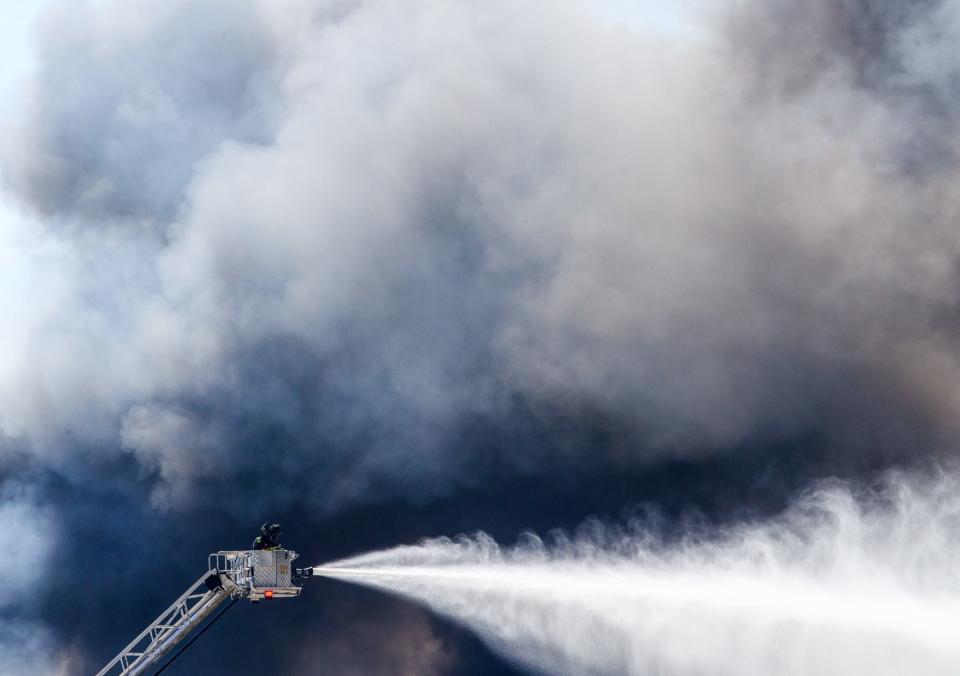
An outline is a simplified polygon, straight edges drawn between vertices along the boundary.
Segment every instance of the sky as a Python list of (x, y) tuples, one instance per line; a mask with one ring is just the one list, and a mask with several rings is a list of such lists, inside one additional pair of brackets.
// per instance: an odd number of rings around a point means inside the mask
[[(2, 66), (0, 70), (0, 119), (9, 119), (22, 96), (22, 90), (32, 68), (30, 28), (44, 5), (39, 1), (31, 2), (25, 1), (5, 4), (0, 10), (0, 41), (2, 45)], [(23, 222), (29, 219), (4, 190), (0, 195), (0, 302), (4, 308), (18, 307), (17, 314), (21, 312), (17, 301), (24, 296), (34, 272), (29, 259), (21, 254), (15, 242), (26, 236)], [(12, 322), (4, 325), (3, 352), (8, 355), (15, 351), (5, 343), (16, 341), (12, 336), (16, 329)]]
[[(4, 550), (21, 554), (0, 564), (0, 673), (85, 673), (98, 668), (197, 577), (209, 551), (246, 546), (264, 519), (285, 524), (284, 542), (311, 563), (479, 529), (508, 544), (525, 531), (575, 530), (590, 518), (616, 524), (642, 513), (658, 513), (669, 536), (777, 517), (825, 480), (868, 490), (890, 472), (955, 474), (960, 396), (957, 210), (958, 4), (950, 1), (742, 0), (725, 4), (626, 3), (306, 0), (100, 1), (7, 4), (0, 12), (3, 69), (0, 75), (0, 505)], [(183, 673), (288, 672), (463, 674), (520, 673), (473, 634), (413, 604), (335, 581), (317, 581), (297, 602), (234, 611), (192, 649)]]
[(18, 85), (28, 76), (31, 66), (31, 52), (30, 41), (31, 27), (43, 6), (42, 0), (28, 0), (23, 2), (7, 3), (0, 11), (2, 22), (1, 33), (4, 46), (4, 67), (2, 73), (2, 85), (4, 113), (8, 114), (15, 105), (13, 98), (18, 96)]

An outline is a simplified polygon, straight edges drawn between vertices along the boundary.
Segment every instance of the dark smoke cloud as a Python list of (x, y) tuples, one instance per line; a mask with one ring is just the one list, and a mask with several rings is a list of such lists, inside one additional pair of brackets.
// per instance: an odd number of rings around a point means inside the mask
[(363, 676), (367, 674), (390, 673), (399, 676), (438, 676), (449, 673), (456, 660), (456, 656), (440, 637), (436, 636), (425, 616), (404, 606), (372, 618), (365, 611), (355, 616), (344, 612), (343, 622), (327, 640), (318, 644), (305, 643), (300, 648), (300, 664), (297, 671), (308, 673), (319, 668), (332, 669), (343, 676)]
[[(956, 178), (957, 63), (952, 51), (960, 14), (954, 2), (743, 2), (724, 12), (706, 32), (657, 35), (614, 29), (567, 3), (360, 2), (64, 3), (46, 15), (39, 34), (40, 66), (21, 112), (4, 137), (3, 170), (11, 194), (41, 219), (19, 254), (44, 282), (2, 321), (16, 338), (0, 362), (0, 449), (7, 486), (27, 485), (27, 497), (5, 499), (14, 509), (76, 511), (53, 541), (98, 566), (88, 539), (145, 530), (141, 552), (183, 527), (179, 520), (216, 510), (209, 532), (235, 537), (266, 512), (362, 519), (365, 510), (401, 501), (425, 528), (439, 525), (416, 510), (437, 503), (458, 514), (499, 480), (549, 478), (543, 494), (524, 484), (517, 513), (545, 521), (528, 525), (500, 512), (506, 528), (545, 527), (558, 500), (611, 488), (627, 505), (644, 490), (667, 502), (675, 498), (652, 480), (688, 486), (683, 499), (718, 510), (747, 497), (780, 508), (799, 478), (855, 474), (952, 454), (958, 430)], [(166, 589), (140, 597), (102, 633), (114, 644), (142, 605), (163, 607)], [(727, 489), (694, 468), (724, 462)], [(341, 546), (390, 545), (352, 534)], [(442, 645), (436, 654), (438, 672), (448, 666)], [(222, 546), (193, 538), (197, 550)]]
[(775, 0), (771, 2), (738, 2), (728, 18), (733, 47), (758, 70), (760, 83), (780, 90), (797, 92), (808, 88), (824, 77), (839, 76), (848, 78), (857, 86), (869, 89), (884, 88), (893, 80), (909, 74), (912, 55), (922, 34), (920, 29), (935, 16), (938, 9), (950, 4), (942, 0), (908, 0), (904, 2), (890, 2), (886, 0), (829, 0), (813, 3), (797, 3)]
[(736, 64), (751, 76), (748, 81), (752, 92), (789, 98), (800, 97), (799, 103), (808, 107), (811, 99), (844, 105), (843, 111), (826, 111), (819, 123), (841, 130), (850, 126), (851, 94), (859, 105), (872, 100), (887, 118), (885, 134), (871, 160), (891, 163), (899, 170), (918, 178), (930, 172), (956, 172), (956, 147), (949, 139), (955, 135), (958, 106), (957, 65), (952, 46), (959, 19), (956, 4), (942, 0), (920, 0), (905, 2), (831, 0), (817, 3), (755, 2), (739, 3), (726, 19), (730, 50)]

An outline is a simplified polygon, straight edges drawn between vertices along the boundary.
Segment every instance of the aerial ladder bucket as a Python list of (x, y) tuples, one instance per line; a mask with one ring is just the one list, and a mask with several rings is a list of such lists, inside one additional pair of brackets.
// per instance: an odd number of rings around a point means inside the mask
[(205, 622), (218, 607), (229, 600), (247, 599), (254, 603), (267, 599), (292, 598), (300, 595), (302, 579), (312, 576), (312, 568), (294, 569), (291, 564), (299, 556), (296, 552), (283, 549), (265, 550), (221, 551), (209, 555), (207, 571), (166, 610), (150, 624), (100, 671), (96, 676), (131, 676), (146, 674), (159, 665), (172, 649), (201, 626), (208, 626), (216, 619)]

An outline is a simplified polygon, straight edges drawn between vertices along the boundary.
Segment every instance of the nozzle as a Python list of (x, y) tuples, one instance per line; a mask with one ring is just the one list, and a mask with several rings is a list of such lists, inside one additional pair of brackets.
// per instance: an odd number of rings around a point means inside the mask
[(295, 569), (296, 576), (302, 578), (313, 577), (313, 567), (307, 567), (309, 568)]

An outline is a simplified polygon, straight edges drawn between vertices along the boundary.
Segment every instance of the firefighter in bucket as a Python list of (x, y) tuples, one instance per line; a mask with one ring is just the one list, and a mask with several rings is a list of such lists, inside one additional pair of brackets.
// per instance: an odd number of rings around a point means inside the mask
[(265, 523), (261, 526), (260, 533), (255, 539), (252, 548), (255, 550), (263, 550), (272, 551), (281, 549), (279, 539), (282, 532), (278, 523)]

